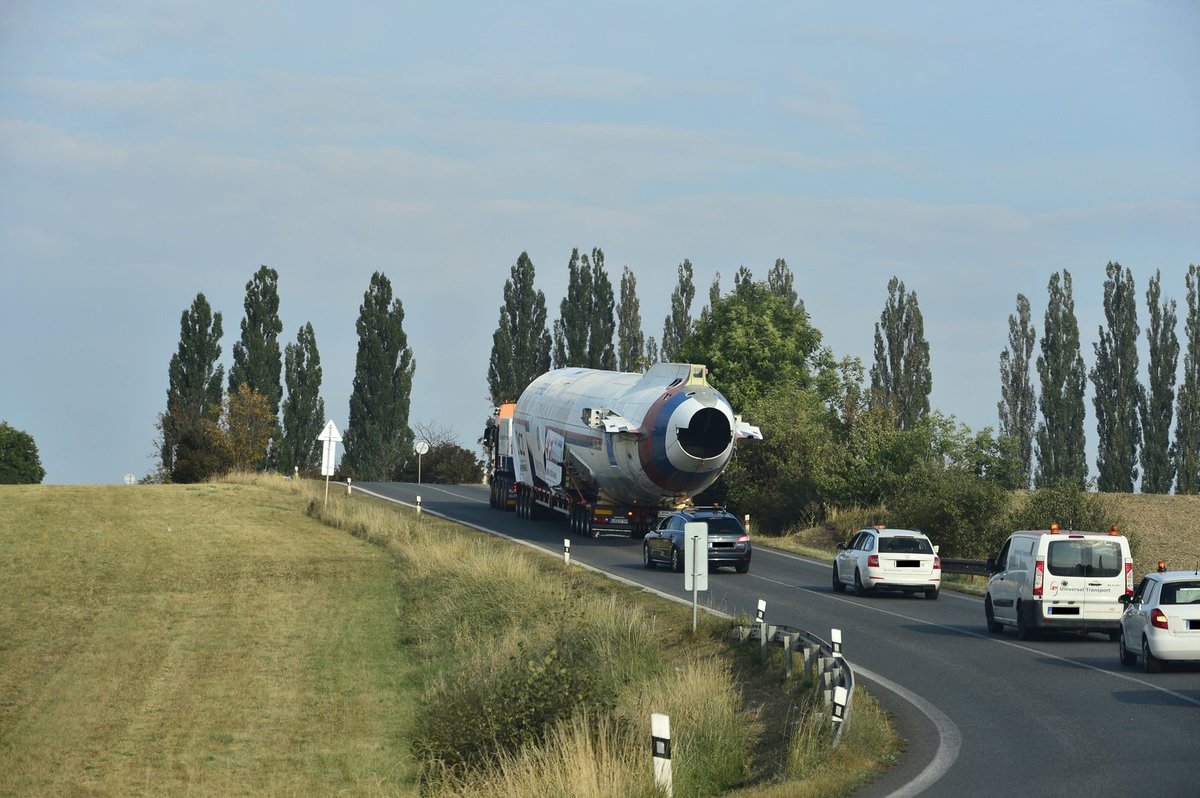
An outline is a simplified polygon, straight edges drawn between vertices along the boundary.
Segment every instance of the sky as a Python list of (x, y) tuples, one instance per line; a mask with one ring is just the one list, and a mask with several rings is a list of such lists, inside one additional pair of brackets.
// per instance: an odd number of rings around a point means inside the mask
[[(626, 265), (636, 276), (644, 332), (660, 340), (680, 261), (694, 264), (697, 317), (716, 274), (726, 292), (741, 265), (760, 280), (783, 257), (815, 326), (835, 355), (873, 361), (873, 336), (893, 275), (917, 295), (930, 348), (933, 408), (976, 430), (998, 426), (999, 362), (1019, 293), (1028, 297), (1040, 337), (1051, 274), (1071, 272), (1084, 361), (1090, 369), (1103, 316), (1103, 281), (1110, 260), (1130, 269), (1139, 295), (1139, 323), (1149, 325), (1144, 292), (1155, 271), (1185, 317), (1187, 270), (1200, 256), (1200, 6), (1181, 1), (745, 3), (377, 3), (5, 0), (0, 18), (0, 419), (34, 436), (49, 484), (117, 484), (155, 470), (155, 420), (165, 408), (169, 361), (179, 345), (181, 316), (200, 292), (223, 317), (222, 362), (228, 372), (244, 313), (245, 286), (262, 264), (279, 272), (281, 348), (312, 322), (321, 356), (326, 414), (345, 431), (358, 341), (354, 325), (373, 272), (386, 274), (404, 308), (404, 326), (416, 362), (410, 421), (447, 432), (472, 451), (490, 411), (486, 372), (504, 286), (521, 252), (528, 252), (552, 322), (559, 314), (572, 249), (602, 248), (615, 290)], [(1094, 448), (1095, 416), (1088, 388), (1086, 431)]]

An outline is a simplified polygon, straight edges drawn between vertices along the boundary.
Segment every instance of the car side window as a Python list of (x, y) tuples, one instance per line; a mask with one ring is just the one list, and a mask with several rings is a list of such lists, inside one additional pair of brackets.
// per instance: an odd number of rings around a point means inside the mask
[(1130, 602), (1131, 603), (1141, 603), (1151, 582), (1149, 578), (1144, 577), (1140, 582), (1135, 590)]
[(868, 532), (863, 534), (860, 543), (860, 549), (867, 552), (875, 551), (875, 536)]
[(863, 533), (861, 532), (855, 534), (852, 538), (848, 540), (843, 549), (849, 551), (856, 549)]

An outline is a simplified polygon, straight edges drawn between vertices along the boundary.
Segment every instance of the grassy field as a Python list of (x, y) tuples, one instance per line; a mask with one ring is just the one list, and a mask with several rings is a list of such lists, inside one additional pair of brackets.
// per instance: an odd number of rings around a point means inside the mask
[(0, 795), (322, 794), (389, 794), (412, 782), (406, 725), (413, 697), (403, 686), (411, 667), (398, 647), (395, 563), (387, 554), (304, 516), (299, 498), (277, 490), (238, 485), (114, 487), (2, 487), (0, 493)]
[[(689, 609), (445, 522), (363, 499), (333, 495), (325, 511), (318, 484), (251, 478), (201, 486), (2, 487), (0, 495), (0, 795), (279, 794), (557, 796), (653, 796), (646, 742), (649, 712), (669, 712), (676, 738), (676, 796), (709, 795), (736, 789), (739, 796), (844, 795), (892, 762), (902, 745), (869, 695), (860, 691), (844, 745), (833, 752), (810, 687), (782, 680), (777, 662), (764, 667), (728, 640), (727, 622), (704, 617), (699, 634), (691, 634)], [(582, 705), (589, 695), (600, 714), (568, 712), (541, 731), (523, 721)], [(578, 675), (566, 702), (546, 687), (569, 674)], [(519, 748), (496, 749), (496, 740), (527, 741)]]

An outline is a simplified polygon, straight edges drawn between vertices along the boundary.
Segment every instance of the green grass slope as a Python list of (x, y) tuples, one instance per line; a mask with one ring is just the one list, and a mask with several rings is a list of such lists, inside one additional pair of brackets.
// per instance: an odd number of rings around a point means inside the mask
[(244, 485), (114, 487), (5, 487), (0, 490), (0, 763), (0, 791), (2, 795), (332, 793), (373, 794), (404, 792), (412, 782), (403, 719), (410, 716), (404, 652), (397, 650), (395, 562), (379, 550), (305, 516), (300, 496)]

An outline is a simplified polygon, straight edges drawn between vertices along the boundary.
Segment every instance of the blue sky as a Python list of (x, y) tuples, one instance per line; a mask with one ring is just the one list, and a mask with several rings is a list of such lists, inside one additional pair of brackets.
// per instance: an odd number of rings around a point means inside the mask
[[(488, 414), (486, 368), (505, 280), (522, 250), (530, 253), (553, 320), (564, 293), (571, 248), (603, 247), (614, 287), (627, 264), (637, 276), (644, 331), (660, 339), (678, 264), (687, 257), (696, 266), (697, 316), (716, 273), (727, 290), (739, 265), (763, 279), (776, 258), (786, 258), (814, 323), (836, 354), (872, 359), (873, 333), (893, 274), (918, 296), (931, 351), (934, 406), (976, 430), (997, 424), (998, 361), (1018, 292), (1029, 297), (1040, 333), (1050, 274), (1071, 271), (1085, 360), (1090, 366), (1102, 314), (1103, 267), (1112, 259), (1132, 269), (1146, 326), (1144, 290), (1155, 270), (1162, 271), (1164, 294), (1186, 308), (1184, 275), (1200, 253), (1200, 7), (1189, 2), (655, 4), (441, 3), (17, 2), (0, 5), (0, 334), (4, 341), (0, 418), (35, 436), (49, 483), (112, 483), (153, 470), (154, 418), (164, 409), (168, 363), (179, 342), (179, 317), (200, 291), (224, 317), (223, 361), (228, 369), (243, 313), (245, 285), (262, 263), (279, 271), (284, 345), (311, 321), (321, 353), (327, 414), (345, 430), (357, 342), (354, 323), (372, 272), (385, 272), (403, 303), (416, 364), (411, 421), (450, 430), (471, 449)], [(1096, 437), (1089, 395), (1087, 433)]]

